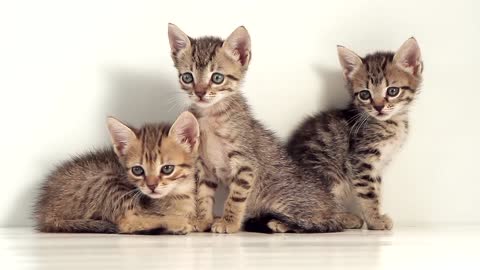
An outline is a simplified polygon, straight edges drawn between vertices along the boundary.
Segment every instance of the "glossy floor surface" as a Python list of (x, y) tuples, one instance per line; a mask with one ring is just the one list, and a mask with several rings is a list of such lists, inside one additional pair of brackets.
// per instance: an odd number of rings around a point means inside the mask
[(283, 234), (267, 235), (248, 233), (240, 233), (231, 235), (199, 234), (191, 234), (187, 236), (153, 236), (70, 234), (48, 234), (38, 233), (26, 228), (0, 228), (0, 269), (160, 269), (244, 269), (419, 269), (480, 269), (480, 226), (435, 227), (416, 227), (397, 228), (392, 232), (380, 232), (356, 230), (331, 234)]

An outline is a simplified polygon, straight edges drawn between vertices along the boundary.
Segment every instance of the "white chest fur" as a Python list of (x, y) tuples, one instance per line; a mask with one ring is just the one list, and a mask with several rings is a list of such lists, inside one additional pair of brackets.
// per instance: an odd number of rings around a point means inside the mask
[(373, 168), (372, 172), (374, 176), (381, 176), (383, 170), (388, 164), (392, 160), (393, 156), (397, 153), (405, 141), (407, 136), (407, 127), (405, 121), (398, 121), (395, 130), (394, 136), (386, 140), (381, 141), (374, 145), (380, 152), (381, 154), (380, 158), (371, 162)]
[(201, 132), (200, 155), (205, 164), (210, 172), (214, 173), (221, 181), (227, 180), (231, 173), (231, 169), (229, 165), (229, 161), (228, 154), (231, 150), (232, 146), (225, 139), (218, 136), (219, 132), (222, 132), (222, 127), (213, 119), (206, 117), (199, 119), (200, 130)]

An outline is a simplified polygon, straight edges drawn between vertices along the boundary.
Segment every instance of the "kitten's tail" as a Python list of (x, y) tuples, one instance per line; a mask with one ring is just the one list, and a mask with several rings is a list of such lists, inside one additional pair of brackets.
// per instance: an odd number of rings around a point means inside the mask
[(114, 233), (118, 233), (118, 229), (116, 225), (110, 222), (101, 220), (83, 219), (78, 220), (56, 220), (53, 222), (42, 223), (37, 225), (37, 229), (42, 232), (68, 233), (106, 233), (110, 234)]
[(252, 218), (248, 219), (244, 222), (244, 230), (250, 232), (269, 233), (273, 233), (275, 232), (270, 225), (272, 221), (277, 221), (283, 224), (286, 228), (285, 232), (306, 233), (319, 233), (340, 232), (344, 229), (341, 223), (333, 219), (323, 221), (322, 223), (316, 223), (304, 222), (300, 220), (295, 219), (286, 215), (278, 213), (264, 213)]

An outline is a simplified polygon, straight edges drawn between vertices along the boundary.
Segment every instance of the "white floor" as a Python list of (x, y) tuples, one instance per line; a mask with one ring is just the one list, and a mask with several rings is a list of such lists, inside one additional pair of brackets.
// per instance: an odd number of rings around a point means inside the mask
[(480, 226), (468, 227), (408, 228), (397, 228), (392, 232), (379, 232), (355, 230), (332, 234), (283, 234), (269, 235), (242, 233), (230, 235), (200, 234), (191, 234), (187, 236), (143, 236), (76, 234), (47, 234), (37, 233), (30, 229), (12, 228), (0, 229), (0, 269), (160, 269), (244, 269), (390, 269), (480, 269)]

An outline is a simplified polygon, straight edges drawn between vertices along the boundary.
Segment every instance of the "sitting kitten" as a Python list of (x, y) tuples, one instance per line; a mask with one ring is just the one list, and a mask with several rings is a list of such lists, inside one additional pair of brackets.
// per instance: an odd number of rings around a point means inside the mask
[(383, 170), (405, 140), (408, 129), (408, 109), (419, 91), (423, 66), (419, 46), (414, 38), (409, 38), (396, 53), (375, 53), (362, 58), (344, 47), (338, 46), (339, 58), (348, 87), (354, 99), (347, 109), (320, 113), (305, 120), (291, 137), (288, 143), (288, 150), (292, 157), (297, 160), (305, 170), (313, 172), (321, 183), (334, 194), (337, 201), (347, 210), (361, 215), (371, 230), (390, 230), (393, 225), (392, 220), (381, 212), (380, 205), (381, 176)]
[[(168, 30), (172, 56), (175, 66), (178, 70), (180, 85), (192, 102), (191, 111), (198, 117), (201, 133), (197, 178), (198, 184), (197, 219), (196, 230), (203, 231), (210, 229), (217, 233), (233, 233), (239, 230), (245, 221), (245, 230), (268, 232), (333, 232), (342, 230), (342, 226), (335, 220), (333, 212), (335, 208), (333, 198), (324, 192), (314, 178), (310, 178), (296, 167), (277, 138), (252, 116), (249, 106), (239, 89), (248, 67), (251, 56), (250, 37), (245, 27), (239, 27), (225, 40), (214, 37), (191, 38), (171, 23)], [(224, 206), (224, 213), (222, 217), (214, 221), (212, 211), (215, 191), (219, 182), (227, 184), (229, 188), (229, 193)]]
[(194, 163), (197, 157), (199, 130), (197, 121), (191, 113), (183, 112), (172, 126), (164, 124), (148, 124), (139, 129), (132, 129), (113, 118), (108, 118), (108, 127), (114, 148), (94, 152), (77, 157), (62, 164), (50, 174), (44, 184), (36, 206), (35, 216), (38, 230), (45, 232), (102, 233), (141, 233), (163, 232), (175, 234), (186, 234), (192, 230), (191, 222), (195, 215), (195, 200)]

